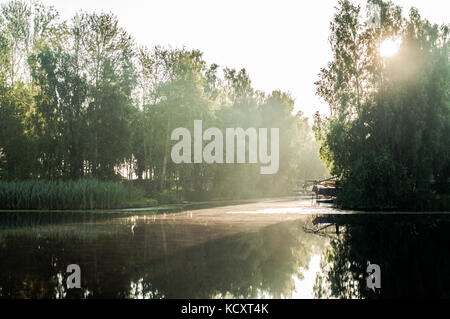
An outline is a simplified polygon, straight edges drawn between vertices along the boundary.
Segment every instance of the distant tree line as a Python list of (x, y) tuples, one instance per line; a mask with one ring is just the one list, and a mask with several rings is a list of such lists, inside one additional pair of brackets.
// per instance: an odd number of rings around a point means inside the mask
[[(205, 62), (200, 51), (181, 48), (156, 47), (151, 49), (137, 45), (129, 34), (119, 26), (118, 20), (113, 14), (80, 12), (69, 21), (61, 21), (57, 11), (38, 2), (12, 1), (1, 5), (0, 26), (0, 178), (4, 180), (49, 179), (76, 179), (91, 177), (103, 180), (113, 180), (124, 177), (148, 182), (152, 189), (159, 191), (178, 189), (186, 193), (209, 193), (224, 197), (239, 197), (288, 191), (303, 179), (322, 177), (327, 174), (318, 157), (318, 148), (307, 120), (301, 113), (293, 114), (294, 101), (289, 94), (278, 91), (268, 94), (255, 90), (246, 71), (222, 68), (215, 64), (209, 65)], [(173, 164), (169, 156), (173, 143), (170, 138), (171, 131), (178, 127), (192, 128), (194, 120), (202, 120), (206, 127), (255, 127), (280, 128), (280, 171), (274, 176), (260, 176), (258, 164), (239, 165)]]
[[(334, 59), (321, 71), (317, 86), (317, 93), (329, 103), (331, 116), (316, 115), (314, 128), (321, 145), (321, 156), (327, 163), (332, 173), (341, 179), (338, 201), (344, 207), (371, 209), (404, 208), (445, 208), (431, 203), (445, 197), (447, 209), (450, 205), (448, 201), (450, 170), (449, 29), (449, 25), (437, 26), (421, 18), (417, 10), (413, 8), (407, 17), (403, 16), (401, 8), (389, 2), (369, 0), (367, 4), (378, 6), (380, 15), (380, 25), (374, 27), (363, 22), (361, 8), (347, 0), (340, 0), (330, 27), (330, 42)], [(398, 53), (390, 57), (380, 56), (379, 48), (385, 39), (399, 39), (401, 43)]]

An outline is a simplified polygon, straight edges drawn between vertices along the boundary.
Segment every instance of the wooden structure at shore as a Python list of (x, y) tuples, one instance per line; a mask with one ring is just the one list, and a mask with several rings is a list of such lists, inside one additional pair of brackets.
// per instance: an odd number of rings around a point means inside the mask
[(337, 196), (339, 189), (338, 185), (339, 181), (337, 177), (332, 177), (327, 179), (319, 180), (307, 180), (303, 186), (304, 189), (308, 189), (307, 188), (312, 186), (312, 190), (316, 195), (316, 199), (319, 199), (320, 196), (324, 196), (328, 200), (332, 200)]

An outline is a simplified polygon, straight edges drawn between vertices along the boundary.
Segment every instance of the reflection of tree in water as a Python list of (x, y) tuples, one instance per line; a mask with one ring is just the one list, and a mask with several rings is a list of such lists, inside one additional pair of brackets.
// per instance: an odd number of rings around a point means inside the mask
[[(337, 297), (342, 298), (374, 298), (429, 297), (450, 298), (450, 292), (450, 222), (449, 218), (441, 215), (420, 216), (414, 215), (399, 215), (395, 216), (362, 216), (347, 225), (347, 231), (337, 239), (332, 241), (322, 260), (322, 274), (317, 276), (314, 291), (317, 298)], [(381, 269), (381, 290), (376, 292), (366, 288), (366, 270), (369, 262), (380, 265)]]
[[(149, 232), (148, 225), (137, 225), (132, 232), (117, 229), (107, 235), (103, 232), (87, 236), (78, 236), (73, 232), (63, 232), (50, 235), (36, 230), (27, 234), (9, 233), (0, 237), (0, 296), (4, 298), (53, 298), (57, 297), (74, 298), (92, 297), (97, 298), (127, 298), (131, 297), (166, 298), (256, 297), (262, 293), (276, 297), (289, 296), (294, 287), (293, 275), (297, 275), (301, 278), (300, 268), (307, 269), (312, 254), (317, 253), (324, 243), (322, 238), (312, 235), (302, 233), (301, 222), (295, 223), (290, 222), (266, 227), (258, 231), (238, 234), (173, 251), (167, 255), (160, 255), (152, 253), (154, 237), (147, 238), (144, 233)], [(72, 263), (80, 264), (82, 271), (82, 289), (65, 291), (66, 267)]]
[(288, 296), (292, 291), (294, 287), (293, 275), (303, 276), (299, 273), (299, 267), (307, 268), (311, 257), (313, 245), (319, 246), (319, 240), (313, 236), (300, 236), (299, 224), (283, 224), (285, 225), (269, 226), (258, 232), (240, 234), (206, 243), (167, 257), (164, 261), (159, 261), (146, 265), (150, 271), (144, 278), (144, 282), (150, 282), (161, 291), (164, 291), (167, 298), (184, 298), (188, 297), (205, 298), (216, 296), (228, 296), (249, 298), (257, 297), (259, 293), (264, 292), (274, 297)]

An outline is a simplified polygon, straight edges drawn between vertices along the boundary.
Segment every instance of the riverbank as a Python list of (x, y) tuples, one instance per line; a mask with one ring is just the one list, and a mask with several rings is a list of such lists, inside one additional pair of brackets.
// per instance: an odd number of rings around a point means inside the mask
[(102, 181), (94, 179), (80, 179), (78, 180), (49, 180), (5, 181), (0, 181), (0, 209), (7, 210), (84, 210), (111, 209), (129, 207), (156, 206), (158, 202), (152, 199), (146, 198), (145, 193), (141, 190), (120, 182), (114, 182)]
[(175, 213), (190, 210), (198, 210), (217, 207), (259, 203), (273, 202), (294, 201), (298, 200), (299, 196), (285, 196), (287, 197), (260, 198), (241, 200), (225, 200), (221, 201), (217, 200), (213, 201), (191, 202), (187, 202), (178, 204), (166, 204), (142, 207), (128, 207), (112, 209), (74, 210), (42, 210), (37, 209), (33, 210), (29, 209), (0, 209), (0, 213), (54, 213), (77, 214), (87, 213), (104, 214), (127, 215), (147, 215), (171, 213)]
[[(285, 197), (283, 198), (268, 198), (248, 200), (232, 201), (213, 201), (166, 205), (162, 205), (155, 207), (106, 210), (62, 210), (58, 211), (46, 210), (0, 210), (0, 229), (10, 229), (32, 227), (32, 228), (45, 225), (56, 225), (76, 222), (89, 224), (118, 219), (140, 218), (165, 219), (177, 220), (186, 218), (191, 219), (193, 218), (201, 223), (219, 223), (223, 224), (227, 221), (232, 222), (236, 220), (241, 220), (238, 215), (245, 215), (245, 220), (250, 223), (260, 219), (275, 221), (280, 217), (293, 216), (299, 214), (310, 214), (311, 202), (308, 200), (301, 200), (297, 197)], [(267, 212), (263, 209), (274, 206), (279, 210)], [(324, 208), (315, 207), (314, 210), (318, 213), (322, 213)], [(270, 215), (275, 215), (279, 217), (270, 217)], [(216, 213), (221, 212), (220, 216)]]
[[(209, 200), (207, 196), (199, 196), (206, 199), (185, 201), (184, 193), (176, 191), (150, 192), (125, 181), (101, 181), (94, 179), (82, 179), (78, 180), (57, 180), (53, 181), (41, 180), (13, 181), (0, 181), (0, 211), (51, 211), (56, 212), (77, 211), (100, 212), (106, 210), (124, 211), (132, 209), (136, 210), (155, 211), (170, 209), (183, 209), (194, 206), (203, 207), (218, 206), (229, 203), (247, 203), (265, 200), (268, 196), (241, 198), (234, 199), (211, 197), (215, 199)], [(287, 198), (290, 196), (275, 196)]]

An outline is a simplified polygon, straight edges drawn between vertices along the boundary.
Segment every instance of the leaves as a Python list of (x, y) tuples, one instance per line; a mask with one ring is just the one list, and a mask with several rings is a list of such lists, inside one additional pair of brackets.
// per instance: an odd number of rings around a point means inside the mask
[[(294, 102), (290, 95), (279, 91), (268, 94), (255, 90), (246, 69), (238, 70), (205, 63), (202, 51), (183, 48), (165, 48), (158, 46), (150, 49), (136, 45), (133, 39), (120, 25), (116, 16), (111, 13), (94, 13), (80, 12), (69, 21), (60, 22), (58, 12), (37, 2), (13, 1), (2, 6), (0, 17), (0, 93), (2, 117), (0, 133), (0, 175), (7, 179), (77, 179), (88, 177), (109, 180), (125, 177), (146, 180), (147, 189), (153, 193), (181, 191), (191, 199), (209, 197), (246, 197), (288, 193), (304, 179), (327, 175), (318, 158), (318, 151), (306, 118), (300, 113), (292, 115)], [(210, 127), (227, 128), (280, 128), (281, 141), (280, 150), (281, 169), (277, 175), (263, 178), (259, 175), (259, 164), (231, 165), (184, 164), (176, 165), (169, 159), (173, 143), (170, 139), (171, 133), (177, 127), (193, 128), (194, 120), (202, 120), (205, 130)]]
[[(412, 9), (408, 18), (402, 17), (400, 8), (381, 1), (376, 2), (381, 6), (381, 24), (378, 29), (368, 28), (357, 19), (358, 8), (353, 6), (349, 1), (341, 1), (332, 23), (330, 42), (335, 55), (328, 67), (322, 70), (317, 83), (317, 93), (330, 104), (331, 115), (328, 119), (316, 115), (315, 126), (316, 137), (321, 141), (321, 154), (335, 175), (342, 177), (342, 191), (338, 199), (343, 206), (368, 209), (402, 207), (420, 190), (448, 192), (450, 188), (448, 184), (450, 161), (447, 137), (450, 124), (449, 111), (450, 103), (448, 93), (449, 82), (448, 39), (445, 27), (439, 27), (421, 19), (416, 9)], [(402, 38), (400, 50), (394, 57), (382, 58), (377, 49), (384, 38), (393, 36)], [(431, 179), (440, 180), (432, 186)]]

